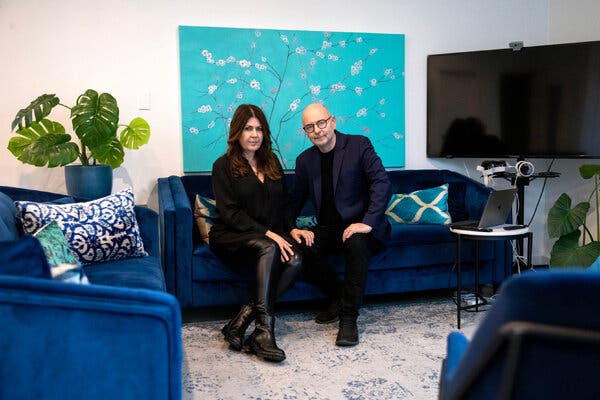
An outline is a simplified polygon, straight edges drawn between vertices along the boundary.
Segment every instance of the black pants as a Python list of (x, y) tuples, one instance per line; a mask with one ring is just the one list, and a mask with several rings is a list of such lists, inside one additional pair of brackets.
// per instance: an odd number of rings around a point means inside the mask
[[(302, 254), (297, 246), (293, 245), (294, 256), (285, 262), (281, 262), (280, 255), (280, 250), (276, 242), (266, 237), (246, 237), (240, 235), (226, 242), (210, 241), (211, 249), (222, 258), (226, 260), (233, 265), (244, 267), (249, 266), (255, 268), (255, 282), (251, 296), (259, 312), (273, 313), (274, 303), (292, 284), (302, 269)], [(295, 243), (292, 239), (284, 236), (289, 243)]]
[[(309, 247), (302, 243), (301, 248), (304, 262), (303, 264), (305, 279), (319, 287), (331, 299), (341, 299), (342, 315), (357, 316), (359, 308), (362, 304), (367, 280), (368, 265), (372, 255), (383, 248), (383, 244), (370, 233), (356, 233), (342, 243), (342, 234), (346, 226), (318, 226), (311, 229), (315, 235), (314, 244)], [(327, 260), (327, 254), (341, 251), (343, 253), (345, 264), (344, 278), (342, 282), (333, 266)]]

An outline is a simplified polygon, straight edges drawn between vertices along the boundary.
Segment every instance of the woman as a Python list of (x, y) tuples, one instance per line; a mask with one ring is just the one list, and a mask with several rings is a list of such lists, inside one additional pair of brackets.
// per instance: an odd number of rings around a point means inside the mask
[[(285, 352), (278, 347), (275, 341), (273, 307), (277, 296), (282, 294), (294, 280), (301, 268), (301, 256), (293, 242), (285, 233), (291, 230), (291, 219), (288, 214), (287, 193), (282, 167), (273, 151), (268, 123), (262, 110), (255, 105), (243, 104), (235, 112), (231, 121), (226, 153), (213, 163), (212, 182), (218, 216), (210, 232), (210, 247), (217, 255), (236, 265), (250, 263), (255, 270), (256, 280), (254, 295), (248, 304), (243, 305), (237, 315), (223, 327), (222, 333), (232, 348), (239, 351), (244, 347), (266, 360), (278, 362), (285, 359)], [(255, 330), (244, 343), (244, 335), (247, 327), (255, 319)], [(313, 232), (302, 231), (305, 241)]]

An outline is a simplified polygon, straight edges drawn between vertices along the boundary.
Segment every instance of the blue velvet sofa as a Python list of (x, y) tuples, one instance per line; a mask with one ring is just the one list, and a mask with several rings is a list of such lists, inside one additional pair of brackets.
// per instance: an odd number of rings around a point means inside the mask
[[(135, 211), (147, 256), (110, 261), (85, 266), (84, 270), (90, 282), (88, 286), (32, 276), (19, 276), (11, 264), (42, 268), (46, 261), (43, 250), (37, 239), (21, 234), (13, 200), (26, 200), (40, 202), (60, 201), (64, 203), (77, 200), (58, 194), (28, 189), (0, 186), (0, 258), (5, 265), (0, 265), (0, 377), (0, 399), (31, 398), (56, 399), (76, 398), (95, 399), (126, 398), (161, 399), (181, 399), (181, 312), (177, 299), (165, 291), (165, 281), (159, 256), (157, 212), (136, 205)], [(32, 245), (18, 253), (24, 243)]]
[(598, 294), (600, 290), (600, 272), (574, 268), (570, 270), (529, 272), (514, 276), (503, 284), (494, 302), (470, 340), (462, 332), (451, 332), (447, 339), (447, 355), (443, 362), (440, 378), (439, 400), (497, 399), (600, 399), (600, 386), (597, 379), (600, 374), (600, 315), (598, 311)]
[[(193, 207), (195, 196), (212, 197), (211, 176), (198, 174), (179, 176), (171, 176), (158, 179), (158, 191), (162, 260), (165, 270), (167, 290), (176, 295), (182, 307), (196, 307), (238, 304), (248, 300), (247, 276), (218, 259), (201, 239), (193, 220)], [(372, 295), (456, 287), (456, 276), (454, 269), (456, 258), (456, 240), (445, 225), (413, 224), (392, 224), (392, 230), (386, 249), (373, 257), (369, 269), (366, 295)], [(446, 170), (394, 170), (388, 172), (392, 185), (392, 193), (408, 193), (449, 183), (449, 210), (453, 220), (474, 219), (481, 217), (490, 189), (480, 183), (458, 173)], [(510, 245), (502, 241), (480, 243), (480, 282), (498, 285), (511, 273), (512, 255)], [(318, 299), (324, 297), (320, 290), (300, 279), (283, 296), (279, 301), (294, 301)], [(468, 242), (463, 249), (463, 279), (466, 284), (474, 281), (474, 245)], [(341, 274), (343, 267), (341, 256), (333, 259)], [(314, 214), (307, 203), (302, 215)], [(289, 185), (293, 185), (293, 174), (286, 174)]]

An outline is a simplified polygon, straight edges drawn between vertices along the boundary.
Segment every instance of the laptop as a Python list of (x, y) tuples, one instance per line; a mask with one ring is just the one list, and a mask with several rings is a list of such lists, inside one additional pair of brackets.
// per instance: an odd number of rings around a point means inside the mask
[[(516, 188), (500, 190), (491, 191), (480, 220), (471, 220), (454, 222), (450, 224), (450, 228), (457, 229), (469, 230), (490, 231), (495, 228), (501, 228), (505, 226), (508, 217), (512, 210), (512, 205), (516, 195)], [(522, 226), (513, 225), (516, 227), (522, 228)]]

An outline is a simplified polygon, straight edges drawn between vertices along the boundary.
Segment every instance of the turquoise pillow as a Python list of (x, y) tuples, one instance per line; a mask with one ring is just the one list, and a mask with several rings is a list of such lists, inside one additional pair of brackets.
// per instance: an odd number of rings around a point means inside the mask
[(393, 194), (387, 209), (386, 214), (391, 223), (410, 224), (436, 224), (445, 225), (451, 223), (451, 218), (448, 209), (448, 183), (437, 187), (421, 190), (406, 194)]
[(52, 221), (33, 234), (40, 242), (44, 250), (48, 263), (51, 267), (55, 267), (61, 264), (77, 264), (78, 260), (69, 248), (69, 244), (60, 227), (56, 221)]
[(52, 278), (60, 281), (81, 284), (88, 284), (89, 282), (85, 274), (81, 265), (73, 253), (69, 248), (69, 244), (60, 227), (56, 221), (52, 221), (37, 231), (34, 235), (39, 241), (43, 248), (49, 265)]
[(310, 215), (308, 216), (301, 216), (297, 217), (295, 223), (297, 228), (300, 229), (308, 229), (316, 226), (317, 224), (317, 219), (315, 215)]

